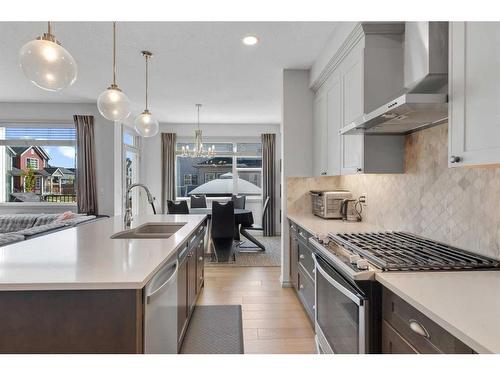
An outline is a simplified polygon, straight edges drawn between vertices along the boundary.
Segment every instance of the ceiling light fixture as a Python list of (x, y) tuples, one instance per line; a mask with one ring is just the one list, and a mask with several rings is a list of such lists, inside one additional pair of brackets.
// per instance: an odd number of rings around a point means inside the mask
[(247, 35), (249, 36), (245, 36), (242, 40), (243, 44), (250, 46), (255, 45), (259, 42), (259, 41), (258, 37), (251, 35)]
[(116, 84), (116, 22), (113, 22), (113, 35), (112, 70), (113, 82), (106, 90), (99, 95), (97, 102), (98, 109), (102, 116), (111, 121), (121, 121), (130, 115), (130, 101), (129, 99)]
[(153, 137), (158, 133), (159, 129), (159, 124), (157, 120), (153, 118), (148, 108), (148, 60), (154, 55), (148, 51), (143, 51), (141, 52), (145, 59), (145, 67), (146, 65), (145, 74), (145, 83), (146, 81), (145, 90), (145, 110), (141, 114), (136, 117), (135, 122), (135, 129), (141, 136), (146, 137)]
[(194, 150), (190, 151), (189, 146), (182, 146), (182, 156), (187, 157), (200, 158), (207, 158), (214, 157), (215, 153), (215, 146), (213, 145), (205, 151), (203, 144), (202, 135), (202, 131), (200, 128), (200, 109), (203, 104), (196, 104), (197, 112), (197, 130), (195, 130), (195, 139)]
[(56, 39), (52, 32), (52, 27), (51, 22), (48, 22), (48, 31), (36, 39), (25, 44), (21, 49), (19, 55), (19, 62), (25, 76), (34, 84), (40, 88), (50, 91), (59, 91), (71, 85), (76, 81), (77, 75), (77, 66), (74, 59), (71, 55)]

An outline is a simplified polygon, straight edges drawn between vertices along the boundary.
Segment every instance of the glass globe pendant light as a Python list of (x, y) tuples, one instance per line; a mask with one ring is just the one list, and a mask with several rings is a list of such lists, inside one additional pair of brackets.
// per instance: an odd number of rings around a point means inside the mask
[(97, 102), (98, 109), (102, 116), (111, 121), (120, 121), (126, 118), (130, 113), (130, 101), (129, 99), (116, 84), (116, 22), (113, 22), (113, 53), (112, 51), (113, 59), (113, 83), (104, 91), (99, 96)]
[(148, 60), (154, 55), (148, 51), (143, 51), (141, 52), (145, 59), (146, 71), (145, 78), (146, 86), (145, 95), (145, 110), (141, 114), (137, 116), (134, 122), (137, 133), (144, 137), (153, 137), (158, 133), (159, 129), (159, 124), (157, 120), (153, 118), (153, 117), (148, 109)]
[(35, 85), (45, 90), (52, 91), (59, 91), (71, 85), (76, 81), (77, 75), (77, 65), (74, 59), (68, 51), (57, 41), (52, 33), (51, 22), (48, 22), (48, 31), (38, 38), (27, 43), (21, 48), (19, 55), (19, 62), (25, 76)]

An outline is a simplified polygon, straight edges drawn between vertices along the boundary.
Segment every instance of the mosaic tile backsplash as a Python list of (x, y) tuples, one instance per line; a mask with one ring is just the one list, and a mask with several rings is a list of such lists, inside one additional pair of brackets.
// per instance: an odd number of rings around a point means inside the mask
[(288, 212), (311, 213), (310, 197), (307, 192), (312, 189), (323, 189), (342, 188), (349, 189), (355, 197), (367, 195), (366, 205), (363, 209), (363, 220), (376, 225), (384, 230), (404, 230), (482, 254), (500, 259), (500, 168), (448, 168), (448, 126), (444, 124), (406, 136), (405, 173), (396, 175), (383, 174), (375, 175), (358, 175), (334, 177), (300, 178), (288, 178)]

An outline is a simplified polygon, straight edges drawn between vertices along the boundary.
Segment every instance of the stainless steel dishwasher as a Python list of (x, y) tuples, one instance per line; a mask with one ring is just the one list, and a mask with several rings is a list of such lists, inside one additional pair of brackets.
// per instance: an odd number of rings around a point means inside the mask
[(175, 260), (168, 263), (161, 268), (146, 285), (144, 295), (145, 314), (144, 323), (144, 350), (146, 354), (177, 354), (177, 277), (178, 263), (175, 255)]

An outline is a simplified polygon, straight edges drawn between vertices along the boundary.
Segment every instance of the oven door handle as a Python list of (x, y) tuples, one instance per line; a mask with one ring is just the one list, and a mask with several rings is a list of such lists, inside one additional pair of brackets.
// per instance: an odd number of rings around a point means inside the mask
[(364, 298), (354, 293), (342, 285), (334, 279), (322, 268), (317, 259), (317, 256), (314, 252), (312, 255), (314, 261), (315, 267), (316, 272), (318, 272), (333, 286), (343, 294), (359, 306), (364, 306)]

